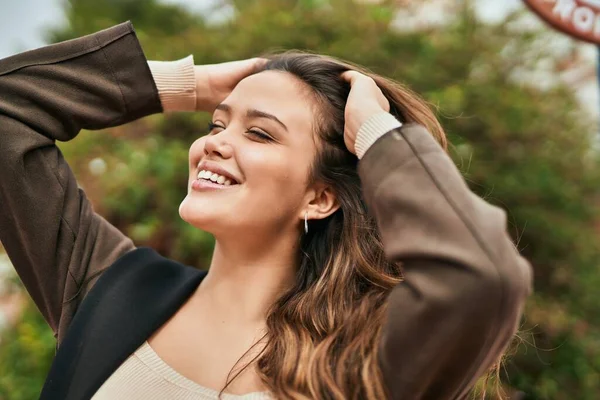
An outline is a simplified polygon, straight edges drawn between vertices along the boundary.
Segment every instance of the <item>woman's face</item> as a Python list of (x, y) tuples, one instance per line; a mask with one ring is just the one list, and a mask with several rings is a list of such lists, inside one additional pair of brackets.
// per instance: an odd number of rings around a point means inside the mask
[[(241, 81), (215, 111), (212, 118), (213, 128), (209, 134), (195, 141), (190, 149), (188, 193), (179, 208), (180, 216), (187, 222), (216, 236), (235, 230), (236, 233), (251, 232), (270, 235), (291, 231), (300, 224), (306, 202), (310, 195), (307, 178), (316, 152), (315, 137), (313, 133), (314, 112), (307, 87), (291, 74), (278, 71), (266, 71), (251, 76)], [(198, 175), (202, 170), (206, 171), (198, 180)], [(227, 185), (227, 176), (232, 184)], [(210, 182), (211, 176), (217, 183)]]

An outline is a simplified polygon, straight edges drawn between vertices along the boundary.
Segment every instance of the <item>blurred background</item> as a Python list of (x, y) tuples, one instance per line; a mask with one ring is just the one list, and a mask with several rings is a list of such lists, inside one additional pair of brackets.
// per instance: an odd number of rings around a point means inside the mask
[[(594, 400), (600, 398), (600, 162), (598, 110), (600, 106), (596, 76), (597, 48), (552, 31), (517, 0), (118, 0), (0, 0), (0, 57), (93, 32), (131, 19), (149, 59), (172, 60), (193, 54), (197, 63), (213, 63), (255, 56), (270, 50), (304, 49), (348, 59), (411, 86), (431, 103), (452, 140), (451, 155), (474, 191), (508, 211), (510, 232), (522, 253), (532, 262), (535, 272), (535, 293), (530, 297), (519, 335), (507, 356), (499, 377), (507, 394), (514, 399)], [(177, 209), (186, 192), (188, 146), (205, 131), (208, 115), (188, 113), (154, 116), (111, 130), (82, 133), (75, 141), (59, 144), (96, 210), (135, 240), (136, 244), (152, 246), (162, 254), (202, 269), (207, 266), (213, 244), (212, 237), (181, 222)], [(36, 400), (54, 354), (55, 339), (24, 290), (0, 246), (0, 400)]]

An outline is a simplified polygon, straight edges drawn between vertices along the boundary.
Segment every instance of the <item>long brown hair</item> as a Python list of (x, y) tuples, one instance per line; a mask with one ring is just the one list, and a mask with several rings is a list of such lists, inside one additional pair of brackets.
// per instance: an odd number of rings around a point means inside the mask
[(315, 133), (319, 140), (318, 150), (309, 177), (310, 182), (324, 182), (332, 187), (341, 207), (326, 219), (309, 222), (309, 233), (301, 238), (301, 258), (294, 286), (280, 297), (269, 310), (266, 321), (267, 328), (263, 350), (255, 357), (258, 375), (276, 399), (357, 399), (380, 400), (388, 397), (378, 361), (378, 341), (384, 320), (389, 292), (402, 280), (402, 266), (386, 258), (376, 222), (367, 211), (357, 170), (358, 160), (345, 146), (343, 137), (345, 103), (351, 87), (339, 76), (350, 68), (372, 77), (390, 102), (392, 114), (402, 123), (414, 122), (425, 126), (445, 149), (446, 136), (434, 113), (420, 97), (404, 86), (354, 65), (329, 57), (298, 52), (287, 52), (271, 56), (264, 69), (288, 72), (306, 85), (316, 109)]

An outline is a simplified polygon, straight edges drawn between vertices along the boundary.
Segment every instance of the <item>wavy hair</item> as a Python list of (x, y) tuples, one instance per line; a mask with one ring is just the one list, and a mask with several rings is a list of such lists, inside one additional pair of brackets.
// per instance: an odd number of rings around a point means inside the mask
[(376, 222), (367, 210), (357, 169), (359, 159), (348, 151), (344, 143), (344, 111), (350, 87), (340, 76), (345, 70), (356, 70), (374, 79), (390, 103), (390, 112), (402, 123), (414, 122), (425, 126), (443, 147), (447, 146), (445, 133), (431, 109), (418, 95), (398, 83), (372, 73), (358, 66), (325, 56), (298, 52), (287, 52), (270, 56), (264, 70), (283, 71), (293, 75), (307, 87), (317, 115), (314, 127), (318, 150), (310, 171), (309, 182), (323, 182), (331, 186), (340, 205), (339, 209), (326, 219), (309, 221), (309, 233), (300, 239), (300, 262), (294, 286), (279, 297), (267, 313), (266, 328), (262, 350), (232, 378), (228, 379), (225, 387), (251, 363), (255, 361), (259, 377), (277, 399), (358, 399), (379, 400), (388, 397), (378, 361), (378, 344), (390, 292), (402, 279), (402, 266), (386, 258)]

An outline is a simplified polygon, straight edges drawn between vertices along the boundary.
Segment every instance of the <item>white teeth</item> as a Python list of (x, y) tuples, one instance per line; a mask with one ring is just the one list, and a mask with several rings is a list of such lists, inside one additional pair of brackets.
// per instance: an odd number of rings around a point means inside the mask
[(204, 179), (209, 180), (213, 182), (227, 186), (232, 185), (232, 181), (224, 176), (205, 170), (202, 170), (198, 173), (197, 178), (200, 179)]

